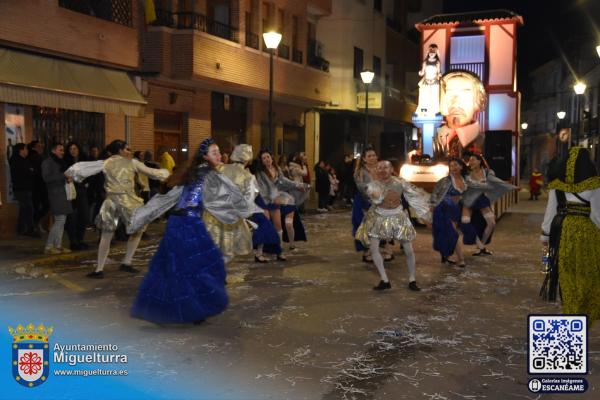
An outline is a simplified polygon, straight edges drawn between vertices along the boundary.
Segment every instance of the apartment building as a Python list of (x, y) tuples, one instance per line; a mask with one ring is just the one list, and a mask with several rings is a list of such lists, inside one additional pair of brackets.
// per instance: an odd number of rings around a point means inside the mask
[[(167, 146), (180, 152), (194, 148), (205, 136), (212, 135), (224, 151), (230, 151), (237, 143), (251, 143), (255, 149), (271, 146), (277, 158), (304, 150), (313, 161), (316, 135), (315, 108), (329, 102), (331, 94), (329, 73), (325, 61), (316, 55), (314, 46), (317, 20), (331, 11), (331, 1), (309, 1), (219, 0), (181, 1), (157, 1), (157, 19), (142, 35), (141, 67), (145, 74), (143, 87), (147, 87), (148, 104), (144, 122), (140, 124), (137, 138), (133, 140), (134, 147)], [(264, 44), (262, 33), (272, 30), (282, 33), (282, 40), (274, 54), (273, 71), (273, 140), (269, 146), (268, 98), (269, 94), (269, 51)]]
[(0, 2), (0, 15), (4, 16), (0, 29), (0, 139), (6, 144), (0, 164), (0, 185), (4, 205), (0, 211), (0, 233), (11, 236), (15, 224), (17, 205), (12, 202), (8, 164), (11, 146), (20, 141), (40, 140), (45, 143), (76, 141), (86, 150), (93, 145), (101, 146), (117, 138), (128, 140), (132, 150), (168, 150), (182, 165), (202, 140), (212, 134), (224, 151), (229, 151), (238, 143), (251, 143), (256, 149), (269, 146), (268, 100), (269, 94), (269, 54), (262, 39), (262, 32), (276, 30), (282, 33), (282, 40), (273, 58), (273, 150), (277, 156), (305, 150), (311, 162), (315, 159), (315, 140), (318, 136), (318, 113), (314, 110), (330, 101), (330, 76), (327, 63), (315, 50), (318, 19), (331, 13), (331, 1), (323, 0), (194, 0), (154, 0), (156, 19), (149, 24), (145, 20), (145, 0), (108, 0), (86, 1), (64, 0), (28, 1), (18, 2)]
[[(410, 35), (413, 26), (408, 23), (410, 14), (421, 10), (421, 1), (377, 0), (333, 0), (331, 15), (324, 17), (318, 25), (319, 48), (322, 55), (329, 62), (331, 78), (331, 102), (322, 108), (320, 118), (320, 140), (321, 158), (335, 164), (340, 163), (344, 154), (357, 154), (365, 142), (373, 144), (381, 157), (400, 160), (404, 157), (407, 141), (412, 132), (411, 116), (416, 106), (415, 90), (418, 79), (414, 79), (420, 66), (419, 57), (418, 35)], [(365, 87), (359, 74), (364, 70), (372, 70), (376, 76), (369, 86), (368, 133), (366, 120)]]
[(144, 113), (146, 101), (137, 91), (132, 79), (140, 68), (139, 45), (139, 32), (142, 27), (142, 11), (137, 2), (124, 0), (101, 1), (39, 0), (41, 1), (0, 2), (2, 21), (0, 25), (0, 136), (5, 150), (0, 157), (0, 184), (3, 206), (0, 210), (0, 236), (13, 235), (18, 206), (12, 200), (8, 162), (14, 143), (37, 139), (46, 143), (76, 141), (86, 149), (94, 145), (100, 146), (116, 138), (129, 138), (134, 135), (134, 120)]

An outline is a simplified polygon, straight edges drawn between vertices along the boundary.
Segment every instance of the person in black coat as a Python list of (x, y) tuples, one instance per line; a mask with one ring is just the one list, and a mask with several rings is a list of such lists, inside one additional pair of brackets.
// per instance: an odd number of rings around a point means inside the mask
[(12, 155), (9, 161), (13, 194), (19, 204), (19, 208), (17, 232), (20, 235), (39, 237), (39, 233), (34, 228), (33, 190), (34, 186), (34, 169), (27, 157), (28, 157), (28, 149), (24, 143), (18, 143), (14, 145)]
[[(67, 218), (66, 227), (69, 238), (71, 250), (84, 250), (89, 247), (84, 241), (85, 232), (89, 223), (90, 211), (87, 188), (88, 184), (87, 180), (80, 182), (74, 182), (77, 195), (75, 199), (71, 201), (73, 212)], [(67, 168), (78, 162), (87, 160), (82, 153), (80, 146), (76, 142), (71, 142), (66, 145), (64, 160)]]
[(72, 213), (72, 207), (71, 203), (67, 198), (65, 183), (73, 182), (71, 178), (67, 178), (64, 174), (66, 167), (63, 159), (64, 155), (64, 147), (61, 143), (52, 144), (50, 156), (43, 161), (41, 167), (42, 175), (47, 187), (51, 212), (54, 217), (54, 222), (50, 230), (44, 252), (47, 254), (53, 254), (70, 253), (70, 250), (62, 247), (62, 238), (67, 215)]
[(44, 232), (40, 225), (41, 219), (45, 217), (49, 210), (48, 194), (47, 192), (45, 183), (42, 177), (41, 167), (44, 157), (44, 144), (37, 140), (33, 140), (28, 145), (28, 159), (34, 170), (33, 204), (34, 214), (33, 212), (34, 228), (40, 232)]
[(329, 175), (326, 169), (326, 163), (322, 160), (314, 166), (315, 174), (315, 189), (318, 195), (318, 206), (317, 211), (322, 212), (328, 212), (327, 206), (329, 198), (330, 190), (330, 186)]

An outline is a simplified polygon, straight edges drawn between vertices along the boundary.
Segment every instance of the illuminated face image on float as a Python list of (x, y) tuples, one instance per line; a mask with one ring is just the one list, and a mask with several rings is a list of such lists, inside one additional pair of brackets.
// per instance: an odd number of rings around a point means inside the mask
[(476, 114), (484, 109), (486, 104), (486, 94), (484, 86), (476, 75), (467, 71), (458, 70), (447, 73), (442, 79), (442, 90), (440, 110), (445, 119), (445, 125), (438, 130), (435, 147), (436, 155), (444, 157), (461, 157), (464, 148), (474, 152), (483, 152), (484, 137), (479, 129), (479, 125), (476, 121)]
[(448, 126), (452, 128), (461, 127), (472, 123), (475, 113), (479, 111), (478, 105), (475, 100), (476, 95), (474, 86), (471, 80), (464, 76), (459, 76), (446, 80), (445, 92), (442, 98), (442, 105), (441, 112), (446, 118)]

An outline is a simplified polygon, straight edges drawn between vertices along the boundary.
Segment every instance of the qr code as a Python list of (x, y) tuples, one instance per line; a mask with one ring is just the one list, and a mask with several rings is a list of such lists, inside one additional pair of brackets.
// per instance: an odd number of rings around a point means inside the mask
[(562, 315), (529, 315), (529, 332), (528, 350), (529, 374), (587, 374), (587, 317), (583, 315), (572, 316)]

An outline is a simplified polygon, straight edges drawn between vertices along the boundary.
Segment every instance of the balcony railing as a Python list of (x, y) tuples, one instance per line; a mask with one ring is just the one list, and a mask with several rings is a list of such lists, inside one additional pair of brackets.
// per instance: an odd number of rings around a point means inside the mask
[(292, 61), (296, 63), (302, 64), (303, 62), (303, 55), (302, 51), (295, 49), (293, 49), (292, 52)]
[(156, 9), (156, 20), (152, 22), (152, 25), (158, 26), (175, 27), (175, 25), (174, 14), (170, 11), (165, 10), (161, 9)]
[(329, 72), (329, 62), (321, 56), (323, 44), (313, 39), (309, 39), (307, 45), (307, 65), (314, 68), (327, 72)]
[(246, 32), (245, 37), (245, 46), (250, 47), (258, 50), (259, 48), (259, 37), (256, 33)]
[(195, 29), (228, 40), (235, 42), (239, 42), (239, 38), (238, 29), (234, 27), (214, 20), (202, 14), (190, 12), (181, 12), (177, 13), (177, 29)]
[(450, 64), (450, 70), (460, 69), (469, 71), (475, 74), (479, 77), (482, 82), (486, 83), (485, 70), (485, 63), (463, 63), (461, 64)]
[(180, 29), (194, 29), (203, 32), (235, 42), (239, 42), (239, 32), (237, 28), (232, 26), (221, 23), (210, 18), (202, 14), (189, 12), (181, 12), (175, 13), (165, 10), (157, 10), (157, 18), (152, 24), (156, 26), (165, 26)]
[(128, 26), (132, 26), (132, 0), (100, 0), (92, 1), (70, 0), (59, 0), (59, 6), (70, 10), (123, 25)]
[(284, 44), (280, 44), (278, 47), (278, 56), (281, 58), (288, 59), (289, 61), (290, 55), (290, 48), (289, 46)]

